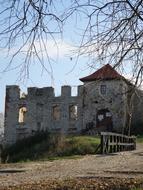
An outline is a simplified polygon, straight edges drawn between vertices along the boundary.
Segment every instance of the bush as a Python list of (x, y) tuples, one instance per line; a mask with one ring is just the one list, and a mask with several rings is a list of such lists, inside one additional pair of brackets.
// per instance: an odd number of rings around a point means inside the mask
[(5, 149), (2, 154), (2, 161), (5, 162), (14, 162), (32, 160), (43, 160), (48, 159), (51, 157), (71, 156), (76, 155), (95, 154), (97, 149), (97, 147), (99, 144), (99, 138), (95, 137), (85, 136), (73, 136), (75, 137), (69, 136), (59, 135), (46, 133), (44, 132), (40, 132), (31, 137), (24, 139), (9, 147), (5, 148)]
[[(35, 157), (43, 151), (42, 148), (48, 148), (48, 146), (44, 147), (43, 146), (39, 147), (39, 143), (40, 144), (46, 140), (47, 142), (49, 138), (49, 134), (50, 133), (41, 131), (42, 132), (38, 132), (34, 135), (23, 139), (16, 142), (15, 144), (5, 147), (3, 151), (2, 152), (2, 162), (16, 162), (22, 159), (23, 160), (25, 161), (28, 157), (28, 159), (31, 158), (31, 159)], [(48, 145), (46, 144), (44, 143), (44, 145)]]
[(56, 156), (65, 156), (80, 155), (91, 154), (95, 154), (98, 146), (100, 142), (99, 143), (99, 138), (95, 137), (85, 136), (69, 136), (65, 137), (61, 136), (62, 137), (58, 138), (58, 143), (56, 145), (54, 152)]
[(143, 123), (141, 122), (139, 122), (131, 126), (131, 134), (134, 135), (143, 135)]

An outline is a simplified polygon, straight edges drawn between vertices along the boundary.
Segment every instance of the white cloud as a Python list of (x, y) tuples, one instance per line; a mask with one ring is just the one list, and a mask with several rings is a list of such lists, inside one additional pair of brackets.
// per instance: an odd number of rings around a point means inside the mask
[[(70, 56), (75, 49), (75, 47), (65, 41), (59, 40), (59, 39), (55, 41), (53, 40), (46, 40), (42, 42), (44, 43), (37, 41), (36, 40), (34, 44), (35, 46), (37, 53), (38, 51), (39, 56), (42, 55), (44, 57), (48, 56), (47, 55), (51, 58), (55, 59), (56, 58), (63, 58), (65, 56)], [(18, 50), (20, 46), (14, 46), (16, 47), (12, 47), (10, 50), (7, 48), (0, 48), (0, 54), (4, 56), (8, 56), (7, 55), (11, 56), (15, 54)], [(26, 54), (31, 45), (27, 44), (21, 49), (21, 53), (23, 54)], [(32, 51), (34, 54), (34, 49)]]

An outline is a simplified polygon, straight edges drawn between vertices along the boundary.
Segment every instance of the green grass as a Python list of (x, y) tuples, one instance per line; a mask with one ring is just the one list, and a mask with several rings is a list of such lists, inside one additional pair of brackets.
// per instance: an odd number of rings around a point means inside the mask
[(137, 143), (143, 143), (143, 135), (138, 135), (137, 138)]
[(84, 136), (72, 136), (56, 135), (52, 135), (43, 133), (39, 133), (34, 136), (20, 141), (13, 145), (5, 149), (2, 154), (2, 161), (5, 162), (21, 162), (39, 160), (48, 160), (63, 159), (76, 159), (81, 157), (81, 155), (90, 154), (96, 154), (97, 152), (97, 148), (100, 143), (100, 138), (98, 137)]

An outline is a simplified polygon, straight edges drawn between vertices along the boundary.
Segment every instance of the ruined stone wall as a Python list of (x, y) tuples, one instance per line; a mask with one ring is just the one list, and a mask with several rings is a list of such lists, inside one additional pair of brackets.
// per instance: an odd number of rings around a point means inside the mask
[(4, 131), (5, 141), (6, 144), (11, 144), (15, 142), (19, 139), (32, 135), (37, 131), (46, 130), (53, 132), (64, 133), (68, 134), (69, 133), (78, 133), (81, 131), (82, 121), (81, 99), (80, 95), (80, 85), (78, 88), (78, 96), (71, 96), (71, 86), (63, 86), (61, 90), (61, 96), (55, 97), (54, 93), (54, 89), (52, 87), (38, 88), (32, 87), (34, 88), (28, 88), (28, 94), (24, 97), (20, 97), (20, 90), (18, 86), (6, 86), (6, 96), (5, 119), (5, 127)]
[(6, 89), (5, 107), (5, 114), (4, 129), (4, 133), (5, 143), (11, 144), (15, 142), (16, 142), (16, 130), (18, 122), (17, 123), (18, 119), (19, 104), (18, 106), (20, 95), (20, 90), (18, 86), (14, 86), (15, 85), (11, 86), (7, 86)]
[[(108, 121), (112, 120), (110, 126), (112, 122), (112, 130), (118, 132), (123, 132), (128, 123), (129, 119), (129, 103), (130, 97), (128, 94), (129, 87), (127, 83), (123, 80), (102, 80), (98, 81), (87, 82), (82, 85), (78, 87), (78, 92), (77, 96), (71, 96), (71, 86), (63, 86), (61, 89), (61, 95), (55, 98), (54, 90), (52, 87), (38, 88), (34, 87), (28, 88), (28, 93), (24, 96), (20, 96), (20, 90), (18, 86), (6, 86), (5, 117), (4, 135), (6, 144), (12, 144), (18, 140), (33, 134), (38, 131), (51, 131), (52, 133), (75, 134), (81, 133), (82, 131), (86, 129), (89, 124), (92, 124), (94, 128), (97, 132), (108, 130), (109, 125)], [(133, 112), (134, 112), (132, 122), (136, 123), (139, 119), (143, 121), (142, 115), (140, 111), (141, 109), (143, 112), (142, 100), (138, 101), (138, 96), (136, 95), (133, 102), (134, 107)], [(107, 121), (102, 123), (102, 115), (106, 116)], [(107, 128), (104, 126), (107, 125)]]

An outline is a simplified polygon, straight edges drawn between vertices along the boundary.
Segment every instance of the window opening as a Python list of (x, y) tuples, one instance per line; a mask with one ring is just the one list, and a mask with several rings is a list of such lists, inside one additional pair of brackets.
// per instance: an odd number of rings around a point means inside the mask
[(26, 107), (21, 107), (19, 110), (19, 117), (18, 122), (20, 123), (24, 123), (25, 121), (25, 120), (27, 109)]
[(77, 119), (77, 105), (70, 105), (69, 108), (69, 118), (75, 120)]
[(60, 106), (56, 105), (57, 106), (53, 106), (53, 119), (56, 120), (60, 120)]
[(102, 95), (106, 94), (106, 85), (101, 85), (100, 88), (100, 92)]
[(78, 90), (77, 86), (72, 86), (71, 89), (71, 96), (77, 96), (78, 92)]

